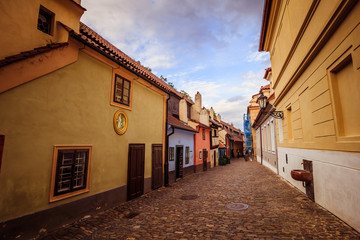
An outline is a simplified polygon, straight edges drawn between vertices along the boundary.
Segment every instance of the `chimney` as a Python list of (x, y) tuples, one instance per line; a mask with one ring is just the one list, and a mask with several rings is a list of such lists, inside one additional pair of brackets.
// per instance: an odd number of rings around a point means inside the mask
[(200, 123), (204, 124), (204, 125), (208, 126), (210, 125), (209, 122), (209, 113), (205, 108), (201, 110), (200, 115)]
[(187, 103), (185, 99), (181, 99), (179, 102), (179, 119), (184, 122), (186, 123), (188, 122), (187, 113)]
[(217, 121), (221, 122), (221, 115), (219, 114), (217, 114)]
[(199, 114), (200, 113), (202, 104), (202, 97), (200, 93), (198, 91), (195, 96), (195, 112), (196, 110)]
[(210, 109), (210, 117), (213, 121), (214, 120), (214, 116), (215, 112), (212, 106)]

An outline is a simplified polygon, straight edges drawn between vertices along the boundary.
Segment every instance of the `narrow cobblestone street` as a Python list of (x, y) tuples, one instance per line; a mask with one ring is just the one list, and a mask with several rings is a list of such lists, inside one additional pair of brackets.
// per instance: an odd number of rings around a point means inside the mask
[[(263, 166), (255, 162), (246, 162), (242, 159), (233, 159), (230, 165), (216, 167), (204, 172), (191, 175), (173, 184), (168, 188), (160, 188), (132, 201), (127, 202), (113, 208), (83, 217), (80, 221), (64, 226), (37, 239), (360, 239), (360, 234), (331, 214), (317, 205), (296, 189), (290, 186), (279, 177)], [(231, 203), (242, 203), (250, 206), (244, 210), (231, 210), (226, 207)]]

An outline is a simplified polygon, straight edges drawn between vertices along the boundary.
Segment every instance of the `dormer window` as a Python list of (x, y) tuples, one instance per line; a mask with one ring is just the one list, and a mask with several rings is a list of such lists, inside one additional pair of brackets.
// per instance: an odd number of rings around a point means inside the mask
[(47, 34), (51, 35), (52, 30), (52, 26), (54, 14), (48, 10), (41, 6), (39, 12), (38, 20), (37, 29)]

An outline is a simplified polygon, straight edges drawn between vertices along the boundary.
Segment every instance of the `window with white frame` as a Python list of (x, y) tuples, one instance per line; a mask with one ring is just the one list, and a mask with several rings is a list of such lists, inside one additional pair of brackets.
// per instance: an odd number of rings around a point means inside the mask
[(50, 202), (62, 199), (76, 195), (89, 191), (89, 174), (91, 154), (92, 147), (88, 146), (74, 147), (56, 146), (54, 149), (53, 167), (52, 176), (50, 196)]
[(278, 119), (279, 134), (279, 142), (282, 143), (283, 141), (283, 123), (282, 119)]
[(274, 152), (275, 152), (275, 127), (273, 118), (270, 122), (271, 138), (271, 151)]

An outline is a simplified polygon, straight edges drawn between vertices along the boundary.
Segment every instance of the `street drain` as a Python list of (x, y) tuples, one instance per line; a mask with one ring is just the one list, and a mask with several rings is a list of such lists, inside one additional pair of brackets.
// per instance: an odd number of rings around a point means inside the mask
[(249, 206), (245, 204), (241, 203), (231, 203), (226, 206), (226, 207), (231, 210), (244, 210), (248, 209)]
[(182, 200), (193, 200), (198, 198), (200, 196), (196, 195), (184, 195), (179, 198)]
[(135, 212), (131, 212), (129, 213), (125, 215), (124, 214), (124, 218), (131, 219), (139, 215), (141, 213)]

